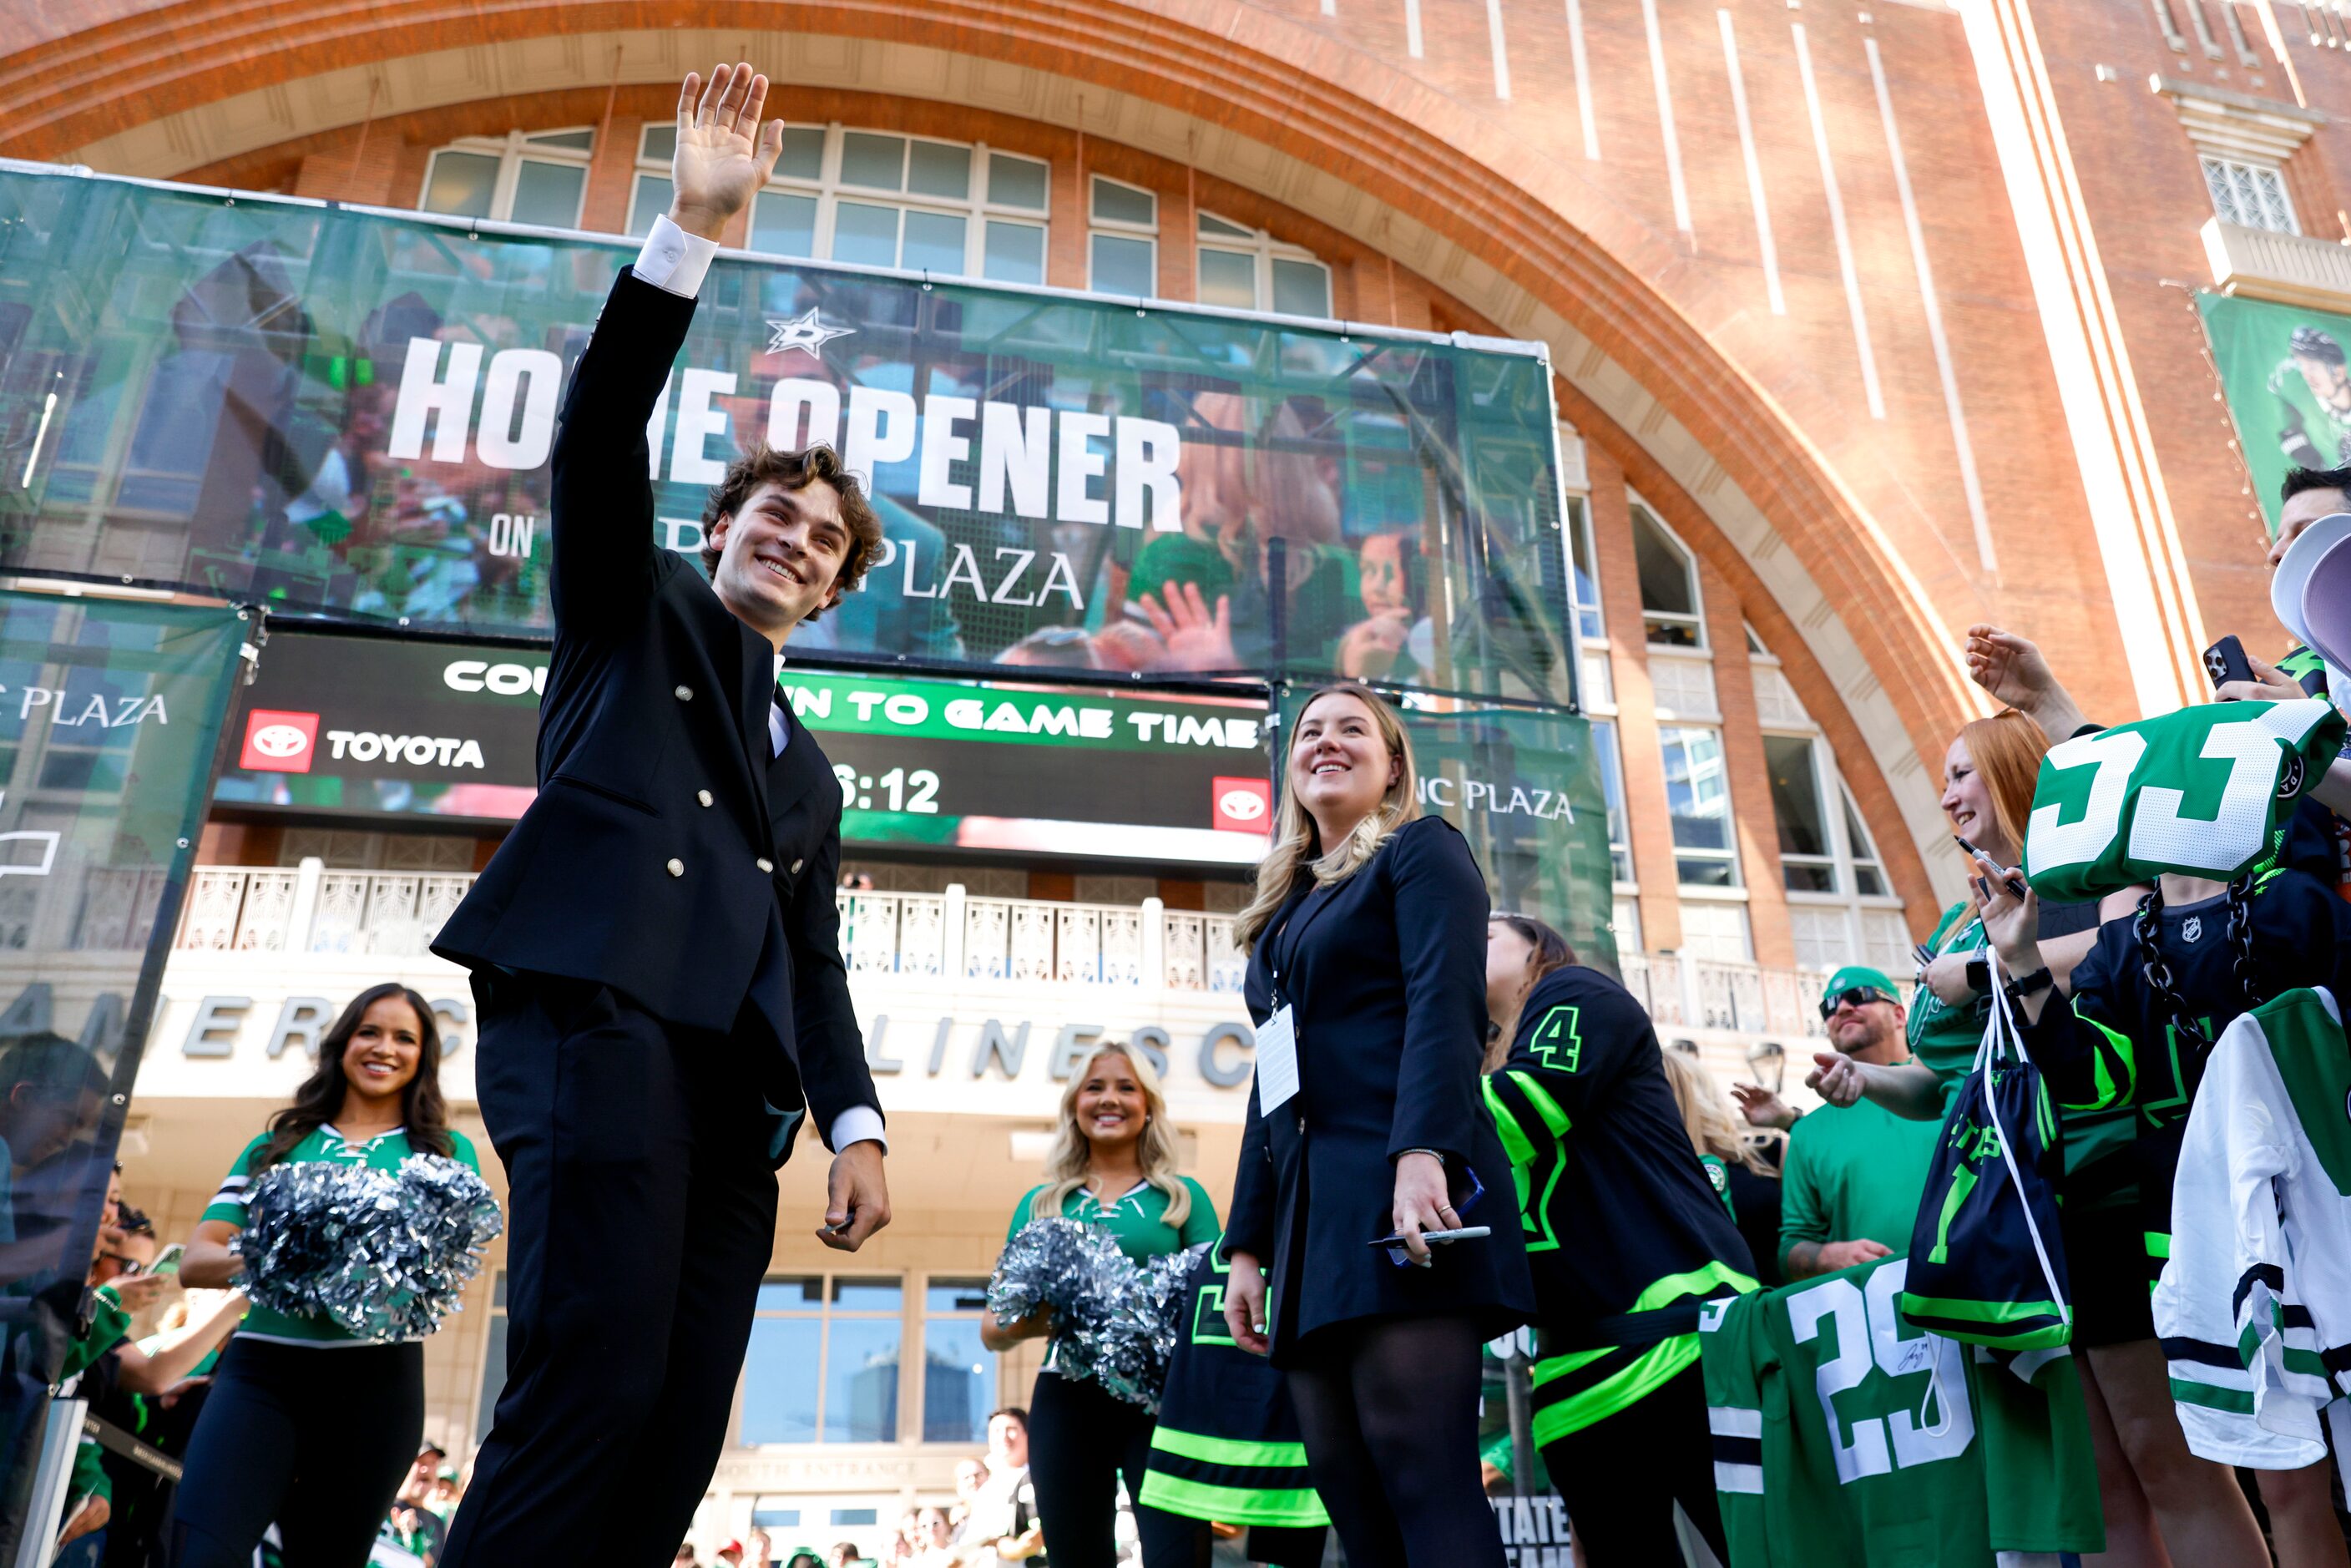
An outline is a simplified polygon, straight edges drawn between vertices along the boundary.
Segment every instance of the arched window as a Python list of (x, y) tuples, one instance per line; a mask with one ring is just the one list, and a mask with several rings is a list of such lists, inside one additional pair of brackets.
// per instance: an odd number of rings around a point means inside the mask
[[(1046, 162), (972, 144), (833, 126), (789, 125), (773, 178), (755, 201), (746, 246), (777, 256), (915, 269), (1010, 283), (1042, 284), (1050, 193), (1049, 166)], [(656, 124), (643, 131), (630, 216), (630, 233), (643, 234), (669, 204), (674, 127)]]
[(1631, 508), (1635, 558), (1646, 641), (1652, 646), (1702, 648), (1706, 646), (1695, 562), (1689, 552), (1646, 507), (1635, 503)]
[(423, 211), (569, 229), (579, 228), (595, 134), (593, 128), (572, 128), (530, 133), (516, 131), (502, 138), (463, 138), (432, 154), (418, 206)]
[(1198, 215), (1197, 297), (1199, 303), (1325, 319), (1332, 315), (1331, 270), (1303, 248), (1275, 241), (1267, 230), (1249, 228), (1203, 210)]

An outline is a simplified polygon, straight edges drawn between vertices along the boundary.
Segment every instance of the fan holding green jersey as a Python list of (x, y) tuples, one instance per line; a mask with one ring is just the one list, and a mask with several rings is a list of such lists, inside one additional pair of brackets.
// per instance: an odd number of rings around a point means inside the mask
[[(175, 1507), (171, 1560), (175, 1568), (245, 1568), (271, 1523), (277, 1524), (288, 1568), (360, 1568), (420, 1445), (424, 1411), (423, 1341), (365, 1341), (327, 1318), (300, 1316), (255, 1307), (221, 1358), (205, 1407), (192, 1437)], [(411, 988), (386, 982), (357, 995), (321, 1036), (315, 1070), (238, 1157), (204, 1214), (182, 1262), (181, 1278), (191, 1288), (249, 1284), (248, 1263), (234, 1248), (259, 1186), (275, 1171), (319, 1162), (392, 1174), (417, 1154), (455, 1160), (478, 1173), (478, 1160), (469, 1140), (450, 1127), (439, 1080), (441, 1044), (430, 1004)]]

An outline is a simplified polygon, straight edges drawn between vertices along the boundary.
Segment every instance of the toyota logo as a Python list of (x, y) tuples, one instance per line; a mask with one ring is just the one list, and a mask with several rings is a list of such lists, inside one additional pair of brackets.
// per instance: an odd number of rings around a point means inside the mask
[(251, 748), (272, 758), (284, 758), (298, 755), (310, 746), (309, 737), (298, 727), (290, 724), (277, 723), (257, 727), (247, 739)]
[(1237, 789), (1225, 791), (1217, 799), (1217, 810), (1223, 815), (1238, 821), (1252, 821), (1263, 817), (1268, 808), (1264, 797), (1253, 789)]

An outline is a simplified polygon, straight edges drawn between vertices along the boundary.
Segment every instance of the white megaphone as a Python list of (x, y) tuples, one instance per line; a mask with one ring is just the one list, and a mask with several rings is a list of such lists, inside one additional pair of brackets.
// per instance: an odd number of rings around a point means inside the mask
[(2351, 513), (2335, 513), (2316, 519), (2297, 536), (2281, 560), (2273, 580), (2273, 607), (2280, 621), (2304, 643), (2323, 659), (2329, 670), (2329, 691), (2341, 706), (2351, 695)]

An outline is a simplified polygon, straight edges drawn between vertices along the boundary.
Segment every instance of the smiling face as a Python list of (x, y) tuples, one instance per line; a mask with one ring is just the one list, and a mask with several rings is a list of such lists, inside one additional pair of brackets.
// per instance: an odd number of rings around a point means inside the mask
[(852, 532), (843, 516), (840, 493), (829, 481), (815, 478), (797, 489), (771, 481), (760, 484), (737, 510), (717, 519), (709, 529), (709, 542), (721, 551), (712, 584), (730, 612), (762, 633), (778, 642), (812, 612), (828, 608), (839, 599), (838, 580), (852, 543)]
[(1386, 792), (1400, 776), (1402, 758), (1390, 748), (1369, 704), (1354, 693), (1331, 692), (1311, 702), (1300, 716), (1290, 756), (1289, 787), (1322, 831), (1321, 847), (1326, 853), (1345, 832), (1379, 808)]
[(2000, 827), (1988, 780), (1975, 766), (1963, 738), (1954, 740), (1947, 755), (1946, 785), (1940, 802), (1954, 832), (1965, 838), (2002, 865), (2013, 864), (2017, 852)]
[(1119, 1052), (1104, 1051), (1089, 1063), (1079, 1083), (1072, 1108), (1078, 1128), (1099, 1156), (1107, 1152), (1131, 1147), (1142, 1135), (1148, 1120), (1148, 1102), (1145, 1091), (1128, 1059)]
[(1857, 1006), (1841, 998), (1824, 1026), (1833, 1047), (1842, 1054), (1854, 1055), (1876, 1047), (1898, 1035), (1903, 1021), (1901, 1010), (1895, 1004), (1884, 1001), (1868, 1001)]
[(422, 1053), (422, 1026), (414, 1009), (403, 997), (396, 994), (380, 998), (370, 1006), (342, 1052), (342, 1068), (350, 1092), (365, 1099), (382, 1100), (398, 1096), (417, 1075)]

